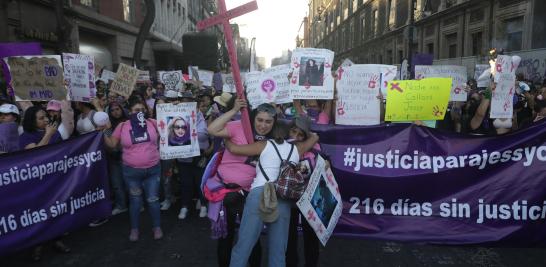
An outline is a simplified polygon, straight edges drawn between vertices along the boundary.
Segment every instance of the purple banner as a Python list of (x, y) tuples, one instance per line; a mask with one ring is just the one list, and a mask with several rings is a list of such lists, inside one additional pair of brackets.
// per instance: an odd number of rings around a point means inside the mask
[(9, 123), (0, 123), (0, 154), (5, 153), (13, 152), (19, 150), (19, 143), (18, 124), (13, 122)]
[(524, 246), (543, 245), (546, 241), (546, 120), (527, 128), (504, 136), (483, 137), (446, 133), (434, 129), (407, 124), (371, 127), (350, 127), (319, 128), (321, 143), (324, 152), (331, 156), (333, 171), (338, 182), (344, 206), (342, 215), (335, 231), (338, 235), (374, 239), (441, 244), (476, 244), (491, 243), (495, 245)]
[[(15, 56), (32, 55), (41, 55), (42, 51), (40, 43), (28, 42), (30, 43), (0, 43), (0, 60), (3, 70), (3, 74), (5, 78), (7, 86), (11, 89), (10, 85), (11, 77), (6, 64), (2, 59), (5, 57)], [(13, 93), (13, 91), (10, 92)]]
[(411, 77), (413, 78), (415, 74), (415, 66), (418, 65), (432, 65), (433, 63), (434, 56), (433, 54), (417, 53), (419, 54), (415, 54), (412, 56), (411, 67)]
[(111, 206), (107, 184), (107, 171), (106, 156), (103, 149), (103, 137), (102, 133), (95, 132), (56, 144), (30, 150), (0, 155), (0, 255), (4, 255), (39, 244), (86, 225), (94, 219), (109, 217), (111, 210)]

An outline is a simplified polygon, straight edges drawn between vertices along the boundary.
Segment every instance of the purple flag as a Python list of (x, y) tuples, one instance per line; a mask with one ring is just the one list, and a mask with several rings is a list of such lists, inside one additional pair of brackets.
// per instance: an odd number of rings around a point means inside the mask
[(330, 156), (334, 174), (338, 182), (343, 202), (343, 212), (335, 231), (338, 235), (362, 238), (438, 244), (465, 244), (492, 243), (496, 245), (523, 246), (545, 245), (546, 241), (546, 149), (546, 119), (526, 129), (503, 136), (481, 137), (442, 132), (434, 129), (412, 125), (398, 125), (370, 127), (351, 127), (319, 128), (322, 150)]
[(103, 133), (94, 132), (63, 142), (33, 149), (0, 155), (0, 256), (28, 248), (84, 226), (95, 219), (108, 217), (111, 212), (107, 174), (106, 156), (103, 149)]
[[(32, 42), (27, 43), (0, 43), (0, 59), (3, 59), (5, 57), (15, 56), (34, 55), (41, 55), (42, 51), (40, 43)], [(2, 60), (1, 61), (3, 70), (3, 74), (5, 78), (8, 88), (10, 88), (10, 92), (13, 94), (10, 84), (11, 76), (8, 70), (7, 64)]]
[(13, 152), (19, 150), (19, 144), (18, 123), (0, 123), (0, 154), (5, 153)]
[(419, 53), (413, 55), (411, 65), (411, 74), (412, 78), (414, 77), (415, 73), (415, 66), (418, 65), (432, 65), (433, 63), (434, 55), (432, 54)]

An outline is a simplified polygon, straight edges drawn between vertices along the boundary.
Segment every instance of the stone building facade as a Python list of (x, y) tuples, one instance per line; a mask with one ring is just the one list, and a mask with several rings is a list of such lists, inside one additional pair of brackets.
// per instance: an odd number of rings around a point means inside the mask
[(398, 64), (412, 53), (432, 53), (436, 62), (467, 65), (472, 67), (469, 72), (473, 71), (475, 63), (486, 62), (486, 57), (490, 47), (502, 48), (511, 53), (521, 54), (524, 59), (539, 59), (540, 71), (543, 79), (546, 74), (546, 20), (542, 17), (546, 10), (546, 1), (540, 0), (309, 0), (309, 46), (327, 48), (336, 52), (337, 63), (345, 58), (349, 58), (358, 63)]

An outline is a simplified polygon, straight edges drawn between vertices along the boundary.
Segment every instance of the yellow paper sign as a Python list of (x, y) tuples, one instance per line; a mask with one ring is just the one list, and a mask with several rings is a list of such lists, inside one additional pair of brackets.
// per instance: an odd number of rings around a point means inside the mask
[(452, 82), (452, 78), (426, 78), (428, 79), (415, 80), (392, 81), (388, 83), (387, 89), (388, 89), (386, 110), (385, 121), (403, 121), (426, 120), (443, 120), (448, 104)]

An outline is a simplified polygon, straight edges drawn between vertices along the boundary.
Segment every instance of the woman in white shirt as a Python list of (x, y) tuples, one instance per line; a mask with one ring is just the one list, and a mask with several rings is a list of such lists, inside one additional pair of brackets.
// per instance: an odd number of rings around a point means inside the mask
[[(238, 240), (232, 252), (230, 265), (231, 267), (246, 266), (251, 252), (254, 245), (259, 238), (263, 227), (264, 221), (260, 215), (260, 198), (264, 190), (264, 185), (268, 182), (275, 182), (280, 172), (281, 159), (275, 150), (276, 146), (283, 160), (288, 160), (292, 162), (297, 163), (304, 152), (309, 151), (318, 140), (318, 136), (314, 134), (304, 142), (298, 143), (294, 145), (285, 141), (288, 135), (288, 129), (285, 124), (277, 123), (274, 127), (272, 131), (273, 140), (257, 142), (249, 145), (235, 145), (228, 140), (226, 142), (227, 149), (232, 153), (247, 156), (255, 156), (259, 155), (259, 161), (263, 169), (263, 173), (257, 165), (256, 176), (251, 186), (251, 190), (246, 200), (243, 216), (241, 222)], [(290, 218), (291, 201), (278, 198), (277, 211), (278, 209), (278, 218), (268, 224), (268, 250), (269, 248), (268, 266), (285, 266), (285, 256), (287, 243)], [(264, 171), (268, 178), (264, 175)]]

